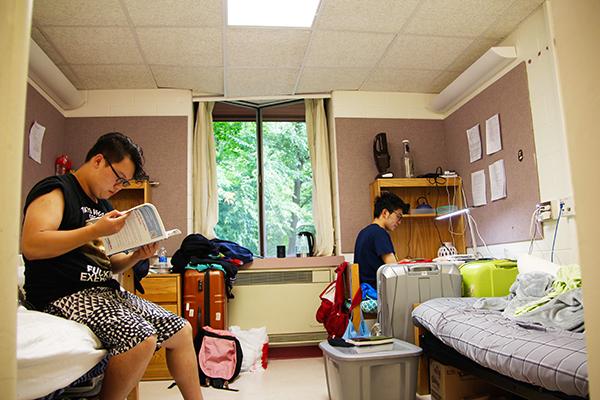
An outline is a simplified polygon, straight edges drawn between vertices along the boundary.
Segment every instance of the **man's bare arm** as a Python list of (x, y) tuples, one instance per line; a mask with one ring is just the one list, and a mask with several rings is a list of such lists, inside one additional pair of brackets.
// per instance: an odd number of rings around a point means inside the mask
[(58, 231), (64, 211), (64, 199), (63, 192), (58, 188), (37, 198), (28, 206), (24, 220), (21, 244), (23, 255), (30, 260), (51, 258), (59, 256), (81, 246), (86, 243), (99, 237), (114, 233), (121, 229), (125, 221), (126, 216), (115, 210), (107, 214), (94, 224), (72, 230)]
[(382, 260), (383, 260), (385, 264), (393, 264), (397, 263), (397, 260), (394, 253), (387, 253), (389, 254), (385, 254), (382, 256)]
[(125, 271), (130, 268), (134, 266), (137, 262), (151, 257), (157, 250), (160, 243), (156, 242), (141, 247), (132, 253), (128, 254), (124, 254), (122, 253), (111, 256), (110, 259), (113, 272), (117, 273)]

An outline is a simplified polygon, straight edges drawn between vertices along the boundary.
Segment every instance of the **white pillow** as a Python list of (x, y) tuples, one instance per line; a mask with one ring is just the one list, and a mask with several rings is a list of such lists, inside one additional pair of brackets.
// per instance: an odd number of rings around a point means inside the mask
[(517, 261), (517, 265), (519, 273), (538, 272), (545, 272), (550, 274), (556, 276), (557, 272), (561, 265), (556, 264), (540, 258), (528, 254), (524, 254), (519, 256)]

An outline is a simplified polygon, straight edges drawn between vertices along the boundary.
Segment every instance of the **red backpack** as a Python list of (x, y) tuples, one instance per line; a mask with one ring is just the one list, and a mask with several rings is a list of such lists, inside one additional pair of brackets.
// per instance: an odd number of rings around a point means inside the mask
[(336, 268), (336, 280), (330, 283), (320, 296), (321, 300), (321, 304), (316, 313), (316, 320), (323, 324), (330, 338), (341, 338), (345, 332), (349, 319), (349, 311), (346, 305), (346, 295), (345, 273), (348, 268), (348, 263), (345, 262)]

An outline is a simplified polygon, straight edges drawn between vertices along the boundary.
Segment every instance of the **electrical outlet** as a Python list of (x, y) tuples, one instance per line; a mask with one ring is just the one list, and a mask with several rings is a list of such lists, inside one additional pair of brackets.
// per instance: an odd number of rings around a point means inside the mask
[(562, 211), (561, 215), (564, 216), (574, 216), (575, 214), (575, 208), (573, 198), (570, 196), (562, 198), (559, 201), (559, 205), (562, 205)]
[(551, 202), (549, 201), (545, 201), (543, 202), (537, 203), (536, 208), (540, 209), (537, 215), (537, 222), (541, 222), (552, 218), (552, 209)]

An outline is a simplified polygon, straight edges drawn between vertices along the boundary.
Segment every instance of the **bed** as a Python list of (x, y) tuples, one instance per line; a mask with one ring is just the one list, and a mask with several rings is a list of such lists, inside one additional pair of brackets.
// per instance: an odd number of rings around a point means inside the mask
[(107, 354), (94, 334), (85, 326), (68, 320), (51, 315), (26, 309), (20, 305), (17, 314), (17, 399), (34, 399), (41, 398), (67, 386), (74, 382), (104, 360)]
[[(17, 400), (43, 399), (48, 400), (59, 398), (80, 398), (97, 394), (101, 387), (101, 379), (108, 363), (108, 352), (103, 349), (99, 340), (88, 327), (75, 322), (48, 314), (27, 309), (20, 304), (17, 311)], [(126, 288), (133, 287), (132, 273), (124, 274), (123, 283)], [(21, 290), (24, 282), (24, 266), (18, 267), (18, 283)], [(138, 399), (138, 386), (129, 394), (128, 399)]]
[(498, 311), (475, 308), (476, 298), (438, 298), (423, 303), (413, 311), (413, 321), (425, 330), (420, 337), (420, 344), (428, 356), (446, 364), (450, 364), (484, 378), (501, 387), (528, 399), (580, 399), (589, 396), (588, 382), (587, 357), (584, 334), (555, 328), (545, 328), (532, 324), (523, 324), (506, 318)]

